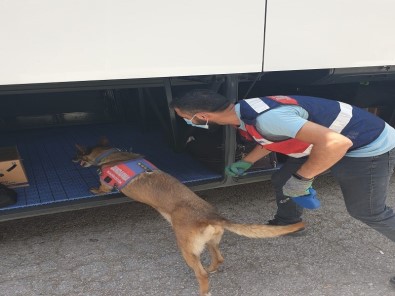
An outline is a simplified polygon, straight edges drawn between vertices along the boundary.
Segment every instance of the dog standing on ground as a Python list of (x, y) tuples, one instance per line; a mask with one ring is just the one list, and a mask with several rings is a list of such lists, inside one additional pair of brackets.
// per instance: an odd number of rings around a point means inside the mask
[[(265, 238), (274, 237), (294, 232), (304, 228), (303, 222), (287, 226), (274, 226), (254, 224), (240, 224), (234, 223), (222, 217), (212, 205), (199, 197), (185, 185), (170, 175), (150, 165), (150, 163), (144, 160), (141, 155), (129, 152), (124, 152), (109, 146), (108, 140), (102, 139), (97, 146), (87, 149), (77, 144), (77, 154), (73, 161), (84, 167), (96, 166), (100, 167), (102, 172), (112, 170), (105, 176), (100, 178), (101, 182), (100, 187), (89, 190), (95, 194), (102, 194), (111, 192), (114, 188), (114, 179), (124, 178), (127, 182), (118, 188), (123, 194), (132, 199), (150, 206), (157, 210), (171, 225), (175, 233), (177, 243), (186, 262), (189, 266), (194, 271), (199, 284), (201, 296), (210, 296), (208, 273), (215, 272), (224, 259), (219, 249), (219, 244), (225, 229), (242, 236), (253, 238)], [(132, 161), (138, 161), (138, 165), (143, 168), (143, 172), (138, 174), (132, 180), (126, 180), (123, 170), (128, 170), (123, 164)], [(206, 270), (201, 263), (200, 256), (206, 245), (211, 257), (211, 263)], [(112, 173), (119, 172), (118, 176)]]

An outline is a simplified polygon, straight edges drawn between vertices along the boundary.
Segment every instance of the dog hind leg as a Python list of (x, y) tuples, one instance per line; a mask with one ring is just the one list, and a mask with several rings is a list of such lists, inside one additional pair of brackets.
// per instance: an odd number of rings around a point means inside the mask
[(216, 272), (220, 264), (223, 263), (224, 259), (220, 251), (219, 246), (220, 241), (221, 241), (224, 230), (221, 228), (219, 231), (219, 233), (215, 234), (211, 240), (207, 242), (207, 246), (211, 256), (211, 263), (207, 270), (210, 273)]
[(200, 256), (195, 254), (194, 254), (188, 250), (182, 250), (182, 254), (186, 262), (190, 268), (194, 270), (195, 275), (199, 284), (200, 292), (200, 296), (208, 296), (210, 295), (209, 290), (209, 283), (208, 274), (207, 272), (202, 265), (200, 260)]
[(196, 277), (199, 284), (200, 292), (200, 296), (210, 296), (209, 289), (209, 283), (208, 272), (204, 268), (200, 260), (200, 256), (204, 249), (206, 245), (212, 238), (215, 231), (214, 227), (210, 225), (206, 226), (202, 228), (194, 226), (190, 228), (184, 226), (182, 227), (177, 227), (177, 225), (173, 225), (175, 232), (176, 232), (177, 242), (183, 256), (187, 264), (194, 272)]

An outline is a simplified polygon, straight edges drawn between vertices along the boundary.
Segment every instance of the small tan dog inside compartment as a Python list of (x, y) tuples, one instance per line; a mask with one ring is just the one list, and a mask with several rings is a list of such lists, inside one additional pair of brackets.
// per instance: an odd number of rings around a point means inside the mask
[[(255, 224), (240, 224), (231, 222), (220, 215), (212, 205), (199, 197), (189, 188), (173, 177), (157, 168), (138, 154), (118, 150), (109, 146), (108, 140), (102, 139), (97, 146), (87, 149), (77, 144), (77, 154), (73, 161), (84, 167), (97, 166), (101, 168), (100, 187), (89, 190), (95, 194), (102, 194), (111, 192), (115, 187), (125, 195), (136, 201), (149, 205), (158, 211), (171, 225), (174, 231), (178, 246), (187, 264), (195, 273), (200, 289), (200, 296), (210, 295), (208, 273), (215, 272), (224, 259), (219, 249), (219, 244), (225, 229), (242, 236), (253, 238), (270, 238), (298, 231), (304, 227), (303, 222), (287, 226), (275, 226)], [(199, 257), (207, 245), (211, 258), (211, 263), (205, 270)]]

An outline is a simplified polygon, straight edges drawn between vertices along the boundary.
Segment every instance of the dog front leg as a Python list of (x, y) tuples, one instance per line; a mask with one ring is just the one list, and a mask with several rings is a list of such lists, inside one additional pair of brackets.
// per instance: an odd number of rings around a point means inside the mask
[(113, 190), (111, 188), (105, 185), (102, 184), (98, 187), (100, 188), (91, 188), (90, 191), (91, 192), (96, 195), (109, 193)]

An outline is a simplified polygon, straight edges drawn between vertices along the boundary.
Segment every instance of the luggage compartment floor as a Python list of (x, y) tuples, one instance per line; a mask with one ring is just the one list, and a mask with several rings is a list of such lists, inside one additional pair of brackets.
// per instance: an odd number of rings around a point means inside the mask
[(17, 146), (29, 181), (29, 186), (17, 188), (18, 198), (18, 203), (0, 210), (14, 209), (93, 197), (89, 190), (99, 184), (97, 168), (83, 168), (71, 161), (76, 152), (75, 143), (87, 146), (94, 146), (102, 136), (106, 136), (113, 147), (132, 151), (143, 155), (160, 169), (172, 175), (187, 185), (203, 183), (222, 179), (222, 175), (208, 169), (187, 154), (173, 152), (165, 142), (165, 137), (161, 131), (142, 131), (128, 124), (99, 124), (94, 125), (61, 127), (5, 132), (0, 140), (0, 146)]

